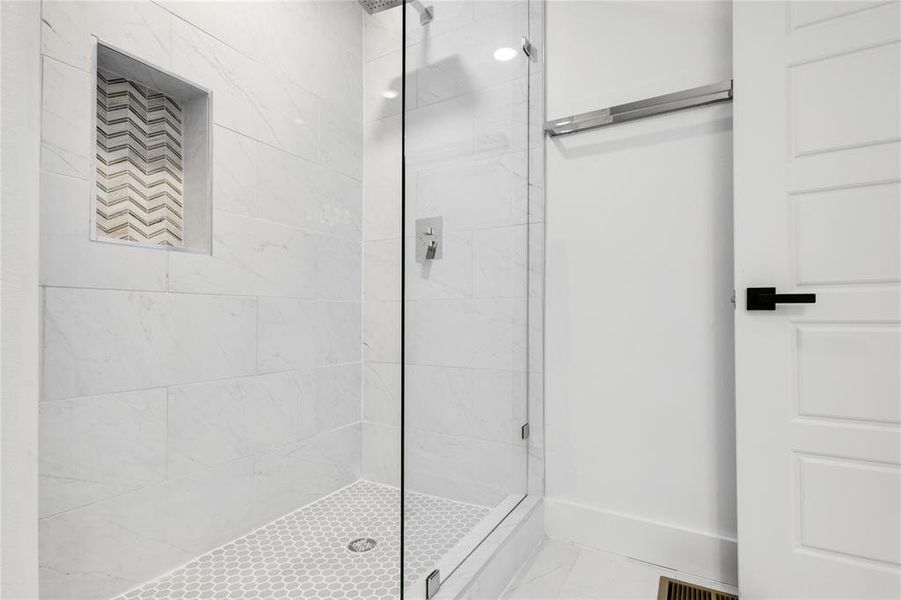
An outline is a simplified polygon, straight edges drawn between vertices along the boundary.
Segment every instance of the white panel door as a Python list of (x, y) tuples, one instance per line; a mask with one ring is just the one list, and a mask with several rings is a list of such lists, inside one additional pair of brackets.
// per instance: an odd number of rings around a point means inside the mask
[[(898, 2), (738, 2), (734, 5), (734, 76), (736, 347), (739, 579), (742, 598), (901, 598), (901, 281), (901, 6)], [(746, 311), (745, 291), (748, 286), (776, 287), (779, 293), (816, 293), (816, 304), (782, 304), (774, 311)]]

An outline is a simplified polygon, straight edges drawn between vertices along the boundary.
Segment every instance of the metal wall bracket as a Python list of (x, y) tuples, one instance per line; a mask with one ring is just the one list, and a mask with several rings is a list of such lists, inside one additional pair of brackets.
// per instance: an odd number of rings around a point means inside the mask
[(420, 14), (420, 25), (424, 26), (430, 23), (434, 18), (434, 8), (431, 6), (427, 6)]
[(536, 54), (535, 50), (530, 41), (527, 37), (523, 36), (522, 39), (522, 50), (525, 55), (533, 62), (537, 60)]
[(440, 571), (436, 568), (426, 577), (426, 599), (428, 600), (436, 596), (440, 588), (441, 583), (440, 578)]
[(528, 423), (522, 425), (521, 432), (521, 438), (526, 441), (529, 437), (530, 431), (530, 427)]

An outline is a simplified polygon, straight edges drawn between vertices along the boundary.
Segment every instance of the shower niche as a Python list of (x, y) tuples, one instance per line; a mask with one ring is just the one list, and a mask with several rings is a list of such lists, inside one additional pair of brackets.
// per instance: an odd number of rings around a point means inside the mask
[(211, 242), (211, 100), (209, 91), (97, 40), (95, 47), (94, 126), (93, 131), (92, 239), (96, 241), (209, 253)]

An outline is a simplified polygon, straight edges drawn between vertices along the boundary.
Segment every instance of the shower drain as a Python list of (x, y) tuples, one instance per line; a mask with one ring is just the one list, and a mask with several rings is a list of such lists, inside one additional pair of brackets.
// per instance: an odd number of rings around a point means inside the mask
[(357, 538), (348, 543), (347, 548), (352, 552), (361, 553), (371, 551), (376, 545), (376, 540), (369, 538)]

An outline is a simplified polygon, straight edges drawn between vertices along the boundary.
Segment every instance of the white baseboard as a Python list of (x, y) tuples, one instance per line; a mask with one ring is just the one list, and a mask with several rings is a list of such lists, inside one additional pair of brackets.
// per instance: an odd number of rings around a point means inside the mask
[(551, 538), (564, 540), (664, 567), (688, 574), (725, 583), (733, 586), (737, 585), (737, 544), (736, 540), (608, 511), (559, 499), (545, 498), (545, 518), (547, 535)]

